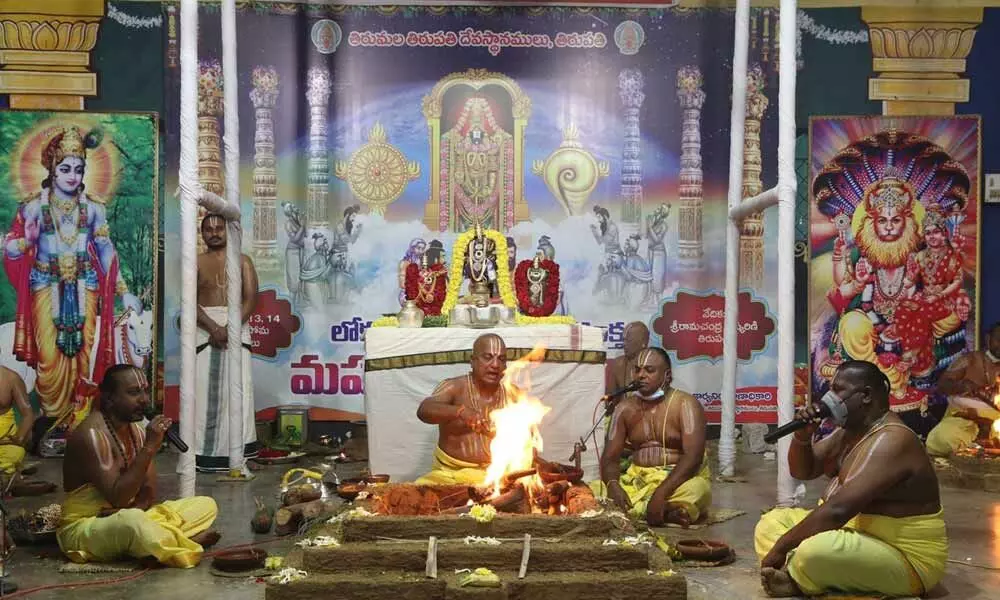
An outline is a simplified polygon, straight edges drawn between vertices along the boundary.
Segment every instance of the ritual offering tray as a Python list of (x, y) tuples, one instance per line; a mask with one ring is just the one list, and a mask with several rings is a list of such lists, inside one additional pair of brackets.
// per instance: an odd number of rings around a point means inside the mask
[(250, 549), (237, 550), (220, 553), (214, 557), (212, 567), (220, 571), (229, 573), (254, 571), (263, 568), (268, 555), (266, 551), (259, 549), (254, 548)]
[(687, 539), (678, 541), (675, 545), (678, 552), (687, 559), (702, 561), (711, 561), (720, 560), (730, 555), (731, 549), (727, 544), (717, 541), (698, 539)]
[[(491, 513), (457, 514), (448, 510), (466, 505), (471, 497), (469, 486), (418, 486), (414, 484), (390, 484), (374, 488), (371, 497), (357, 503), (359, 509), (340, 515), (311, 534), (315, 543), (305, 542), (300, 556), (287, 556), (285, 564), (307, 573), (302, 579), (283, 584), (267, 583), (266, 600), (300, 600), (305, 598), (385, 600), (446, 600), (472, 598), (476, 600), (565, 600), (571, 598), (614, 598), (618, 600), (680, 600), (687, 597), (686, 578), (672, 571), (670, 558), (651, 541), (638, 537), (629, 520), (618, 512), (605, 512), (600, 508), (579, 514)], [(500, 584), (487, 589), (462, 586), (463, 578), (470, 573), (488, 571)]]
[(501, 304), (494, 304), (483, 307), (479, 307), (469, 304), (458, 304), (451, 312), (449, 316), (449, 326), (456, 327), (479, 328), (488, 328), (511, 325), (515, 323), (514, 309)]
[(935, 460), (935, 467), (940, 484), (949, 487), (978, 490), (1000, 494), (1000, 449), (991, 444), (987, 443), (963, 449), (953, 454), (946, 460)]

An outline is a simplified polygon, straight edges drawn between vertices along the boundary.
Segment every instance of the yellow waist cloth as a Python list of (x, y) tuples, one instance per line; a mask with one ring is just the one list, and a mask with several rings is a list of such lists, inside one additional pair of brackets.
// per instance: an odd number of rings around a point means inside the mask
[(434, 453), (434, 459), (432, 470), (414, 482), (419, 485), (474, 485), (484, 483), (486, 475), (486, 466), (459, 460), (452, 457), (443, 451), (440, 447), (436, 447)]
[(219, 512), (215, 501), (208, 497), (194, 497), (160, 503), (147, 510), (135, 509), (123, 509), (108, 517), (96, 517), (102, 509), (112, 508), (93, 485), (86, 484), (68, 494), (62, 505), (62, 516), (57, 536), (60, 547), (70, 560), (77, 563), (111, 561), (125, 557), (143, 558), (151, 555), (164, 565), (181, 568), (195, 567), (200, 561), (204, 549), (189, 538), (209, 529)]
[[(667, 478), (673, 469), (674, 465), (663, 467), (644, 467), (632, 464), (620, 478), (620, 485), (627, 494), (632, 505), (629, 514), (636, 518), (645, 518), (649, 500), (655, 491)], [(666, 502), (682, 505), (687, 511), (692, 522), (697, 521), (711, 504), (711, 474), (706, 456), (698, 473), (679, 486)], [(590, 486), (598, 497), (607, 497), (606, 487), (602, 481), (595, 481)]]
[[(893, 596), (920, 595), (933, 588), (943, 576), (949, 546), (941, 510), (936, 513), (901, 518), (864, 514), (854, 517), (842, 528), (823, 532), (806, 539), (788, 556), (788, 572), (806, 595), (818, 595), (832, 591), (850, 593), (877, 593)], [(778, 508), (763, 515), (755, 530), (755, 549), (759, 558), (763, 558), (783, 535), (807, 517), (811, 511), (800, 508)]]
[[(10, 475), (15, 472), (25, 456), (25, 449), (19, 445), (9, 443), (0, 445), (0, 472), (6, 475)], [(0, 416), (0, 442), (11, 441), (16, 437), (17, 430), (14, 410), (12, 408)]]

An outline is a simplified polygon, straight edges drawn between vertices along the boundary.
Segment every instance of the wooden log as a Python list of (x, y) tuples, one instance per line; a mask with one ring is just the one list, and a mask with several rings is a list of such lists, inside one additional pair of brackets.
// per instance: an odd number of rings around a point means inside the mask
[(289, 506), (317, 500), (322, 497), (322, 491), (314, 486), (305, 485), (303, 486), (294, 486), (284, 493), (282, 499), (284, 506)]
[(527, 503), (527, 496), (522, 485), (516, 485), (512, 490), (492, 499), (490, 499), (488, 503), (494, 506), (498, 512), (519, 513), (526, 513), (525, 506)]
[(592, 510), (596, 510), (600, 508), (599, 504), (592, 491), (588, 486), (580, 484), (572, 486), (565, 493), (567, 514), (575, 515)]
[(319, 499), (283, 507), (275, 513), (275, 535), (288, 535), (296, 532), (303, 521), (316, 518), (328, 512), (333, 513), (333, 505), (327, 501)]

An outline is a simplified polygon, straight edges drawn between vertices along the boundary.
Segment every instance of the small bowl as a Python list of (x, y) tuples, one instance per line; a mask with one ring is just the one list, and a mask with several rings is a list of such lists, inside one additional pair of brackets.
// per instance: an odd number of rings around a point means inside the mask
[(347, 480), (344, 480), (337, 486), (336, 491), (337, 495), (343, 499), (349, 501), (355, 500), (359, 494), (367, 489), (367, 483), (358, 479), (351, 479)]
[(364, 481), (370, 484), (387, 484), (390, 480), (390, 475), (386, 474), (373, 474), (365, 477)]
[(215, 569), (225, 572), (243, 572), (254, 571), (264, 567), (268, 553), (262, 549), (251, 548), (251, 549), (222, 552), (214, 557), (212, 565)]
[(718, 541), (698, 539), (687, 539), (676, 542), (676, 548), (685, 558), (694, 560), (707, 561), (721, 560), (729, 555), (731, 551), (730, 547), (726, 544)]
[(47, 494), (55, 491), (57, 487), (54, 483), (43, 481), (24, 481), (13, 485), (10, 492), (12, 496), (19, 497), (37, 496)]

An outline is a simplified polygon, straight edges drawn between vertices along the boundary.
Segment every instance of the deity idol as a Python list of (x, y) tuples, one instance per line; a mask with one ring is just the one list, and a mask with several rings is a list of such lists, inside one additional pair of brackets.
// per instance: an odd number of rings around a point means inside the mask
[[(500, 128), (494, 117), (489, 101), (483, 97), (474, 96), (467, 99), (454, 127), (443, 136), (443, 144), (447, 159), (442, 168), (448, 172), (441, 177), (448, 185), (448, 196), (452, 202), (456, 216), (455, 222), (457, 231), (464, 231), (471, 225), (478, 223), (487, 228), (502, 230), (512, 224), (513, 199), (507, 197), (512, 192), (512, 182), (508, 180), (508, 172), (513, 169), (513, 138), (509, 133)], [(508, 207), (511, 213), (508, 219)]]
[(963, 258), (958, 244), (953, 243), (947, 219), (939, 210), (928, 211), (923, 223), (925, 249), (911, 256), (907, 264), (904, 289), (907, 298), (897, 311), (893, 334), (900, 338), (903, 352), (901, 365), (910, 369), (911, 377), (924, 378), (931, 374), (937, 365), (934, 353), (935, 340), (946, 336), (961, 328), (971, 313), (971, 302), (963, 287)]
[[(106, 368), (114, 363), (113, 327), (115, 296), (120, 296), (125, 306), (140, 314), (144, 311), (137, 297), (130, 294), (119, 270), (118, 255), (111, 239), (104, 201), (84, 194), (87, 152), (101, 144), (100, 132), (91, 132), (84, 136), (78, 128), (70, 127), (53, 136), (43, 148), (40, 159), (48, 174), (38, 195), (19, 206), (4, 242), (5, 269), (17, 296), (15, 341), (13, 350), (16, 358), (35, 368), (37, 377), (35, 385), (44, 411), (48, 416), (63, 417), (71, 411), (74, 392), (82, 379), (100, 380)], [(91, 357), (99, 321), (101, 326), (97, 359), (91, 374)]]
[(475, 229), (476, 235), (468, 244), (464, 268), (464, 276), (469, 282), (469, 289), (470, 303), (482, 307), (488, 305), (491, 299), (497, 298), (499, 294), (497, 275), (497, 267), (496, 244), (484, 234), (482, 226), (476, 222)]
[(894, 167), (887, 167), (882, 178), (868, 188), (852, 219), (855, 230), (856, 248), (847, 252), (845, 218), (835, 220), (841, 233), (834, 242), (833, 259), (833, 276), (835, 287), (829, 296), (830, 303), (842, 314), (838, 327), (838, 334), (844, 351), (850, 358), (878, 364), (889, 379), (894, 395), (900, 398), (906, 393), (907, 378), (887, 355), (899, 354), (899, 340), (891, 326), (896, 322), (896, 311), (904, 293), (907, 258), (919, 248), (920, 232), (917, 211), (923, 212), (909, 185)]

